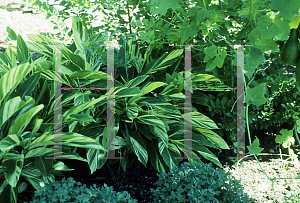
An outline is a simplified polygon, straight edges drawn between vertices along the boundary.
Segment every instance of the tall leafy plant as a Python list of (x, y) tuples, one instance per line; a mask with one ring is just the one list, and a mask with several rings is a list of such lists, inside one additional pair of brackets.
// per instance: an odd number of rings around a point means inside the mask
[[(41, 79), (41, 72), (44, 71), (43, 61), (39, 60), (41, 64), (35, 63), (29, 64), (28, 50), (26, 45), (20, 36), (18, 36), (17, 53), (15, 54), (10, 47), (6, 53), (1, 55), (1, 59), (0, 98), (0, 159), (1, 163), (0, 172), (0, 178), (1, 182), (0, 189), (0, 202), (17, 202), (18, 194), (24, 191), (27, 187), (27, 181), (36, 189), (38, 184), (46, 184), (55, 181), (54, 175), (62, 175), (59, 171), (69, 170), (63, 163), (52, 159), (44, 159), (47, 157), (56, 155), (53, 148), (54, 142), (53, 123), (43, 123), (44, 120), (39, 118), (46, 110), (44, 104), (39, 104), (40, 98), (50, 95), (50, 102), (53, 98), (50, 93), (52, 91), (47, 91), (48, 85), (46, 81)], [(61, 145), (102, 150), (102, 146), (93, 139), (77, 133), (67, 132), (63, 132)], [(62, 152), (63, 157), (85, 161), (87, 160), (75, 154), (66, 148)], [(40, 133), (42, 124), (48, 126), (43, 133)], [(91, 102), (98, 102), (104, 99), (104, 96)], [(19, 60), (19, 65), (16, 65), (16, 54)], [(41, 85), (40, 81), (45, 81)]]

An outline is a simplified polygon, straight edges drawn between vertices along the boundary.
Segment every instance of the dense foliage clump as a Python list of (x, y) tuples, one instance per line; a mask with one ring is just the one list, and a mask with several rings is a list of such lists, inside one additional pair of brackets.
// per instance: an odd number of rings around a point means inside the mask
[(164, 173), (159, 174), (160, 180), (154, 184), (158, 186), (156, 190), (150, 188), (154, 195), (154, 202), (225, 202), (242, 202), (252, 202), (248, 195), (243, 193), (243, 186), (241, 185), (241, 181), (234, 178), (230, 178), (231, 172), (226, 172), (219, 168), (215, 169), (212, 167), (211, 163), (207, 164), (200, 163), (196, 162), (184, 162), (179, 169), (171, 169), (168, 174)]
[(73, 178), (70, 177), (66, 180), (64, 177), (63, 180), (52, 183), (43, 187), (39, 186), (39, 189), (36, 191), (32, 201), (29, 203), (48, 203), (52, 202), (61, 203), (102, 203), (106, 202), (117, 203), (134, 203), (138, 201), (131, 198), (130, 194), (126, 191), (121, 192), (117, 192), (113, 191), (113, 187), (109, 187), (105, 184), (101, 189), (97, 188), (94, 183), (93, 187), (87, 188), (85, 184), (83, 186), (80, 182), (76, 182)]

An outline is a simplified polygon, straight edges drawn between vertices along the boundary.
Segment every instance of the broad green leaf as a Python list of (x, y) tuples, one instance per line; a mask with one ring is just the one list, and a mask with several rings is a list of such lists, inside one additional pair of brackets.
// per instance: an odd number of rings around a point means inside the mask
[(96, 122), (92, 116), (85, 114), (72, 114), (70, 115), (71, 119), (72, 117), (79, 121), (88, 122)]
[(69, 119), (69, 115), (73, 114), (77, 114), (83, 111), (88, 108), (93, 106), (100, 101), (104, 100), (108, 97), (104, 95), (103, 95), (101, 96), (97, 99), (95, 99), (85, 103), (78, 106), (76, 106), (72, 107), (65, 112), (64, 111), (63, 118), (63, 122), (68, 120)]
[(111, 79), (111, 76), (110, 76), (105, 73), (100, 71), (98, 72), (93, 72), (85, 70), (79, 70), (81, 71), (76, 71), (71, 74), (70, 77), (70, 78), (75, 79), (80, 79), (95, 80), (93, 81), (100, 80), (107, 80), (107, 78)]
[(127, 132), (129, 133), (130, 145), (138, 159), (145, 167), (147, 166), (148, 158), (148, 153), (146, 149), (146, 145), (145, 144), (141, 138), (136, 132), (132, 131), (133, 132)]
[(142, 95), (142, 94), (141, 90), (137, 87), (132, 87), (134, 88), (122, 88), (116, 91), (115, 92), (115, 96), (116, 98), (129, 97), (140, 95)]
[(51, 58), (53, 58), (53, 48), (50, 47), (52, 46), (46, 46), (36, 42), (31, 42), (27, 41), (25, 42), (29, 50), (33, 51), (37, 53), (42, 54)]
[(88, 91), (86, 91), (82, 94), (76, 94), (74, 101), (74, 106), (77, 106), (85, 103), (89, 101), (90, 101), (89, 95)]
[(45, 183), (42, 177), (42, 174), (40, 170), (33, 166), (28, 166), (30, 167), (24, 167), (21, 173), (23, 178), (24, 177), (36, 190), (38, 189), (38, 185), (40, 185), (40, 183)]
[(161, 93), (160, 91), (160, 95), (164, 95), (170, 97), (178, 99), (185, 99), (185, 95), (180, 91), (178, 89), (176, 86), (169, 84), (171, 85), (166, 86), (164, 90)]
[(265, 58), (261, 50), (257, 48), (251, 47), (250, 46), (250, 50), (246, 56), (245, 54), (245, 75), (249, 78), (247, 79), (251, 79), (251, 78), (255, 71), (258, 66), (264, 62), (265, 62)]
[(33, 117), (42, 109), (44, 108), (44, 105), (42, 104), (31, 109), (25, 113), (24, 113), (17, 117), (17, 118), (9, 129), (8, 135), (9, 134), (17, 134), (19, 137), (21, 134), (25, 129), (30, 122)]
[[(68, 146), (84, 148), (93, 149), (106, 150), (93, 139), (82, 135), (77, 133), (71, 132), (62, 132), (61, 138), (57, 138), (62, 140), (61, 144), (64, 145)], [(32, 142), (29, 149), (27, 150), (30, 150), (40, 146), (44, 146), (53, 145), (54, 143), (54, 135), (48, 132), (38, 137), (33, 141)]]
[(39, 72), (35, 72), (37, 73), (32, 74), (29, 78), (18, 87), (17, 95), (22, 97), (21, 98), (23, 101), (25, 97), (26, 96), (30, 96), (31, 93), (34, 89), (38, 83), (41, 76), (41, 73)]
[(37, 157), (34, 157), (34, 162), (36, 167), (42, 172), (44, 176), (49, 176), (51, 175), (51, 171), (53, 166), (53, 159), (46, 159), (45, 160), (46, 156), (41, 156), (41, 155)]
[(144, 75), (151, 74), (164, 69), (170, 66), (176, 61), (180, 58), (183, 52), (183, 49), (177, 49), (179, 50), (175, 50), (170, 53), (165, 53), (158, 59), (151, 61), (147, 66), (143, 68), (143, 71), (138, 75)]
[(290, 29), (297, 29), (299, 25), (300, 21), (300, 14), (298, 14), (298, 15), (294, 17), (292, 21), (289, 23)]
[(152, 83), (146, 86), (142, 89), (142, 95), (148, 94), (150, 92), (166, 84), (167, 83), (159, 82), (152, 82)]
[(0, 103), (2, 102), (6, 95), (13, 91), (16, 87), (26, 76), (32, 69), (33, 67), (27, 63), (18, 66), (12, 69), (3, 75), (0, 80)]
[(60, 171), (70, 171), (75, 169), (69, 169), (63, 162), (59, 161), (59, 162), (53, 165), (53, 170)]
[[(189, 112), (191, 113), (184, 114), (184, 118), (188, 123), (192, 123), (192, 125), (194, 128), (211, 129), (219, 129), (213, 120), (206, 116), (201, 113), (197, 112)], [(185, 119), (187, 118), (187, 114), (191, 114), (192, 120), (193, 121)]]
[(148, 141), (146, 141), (147, 152), (151, 152), (152, 153), (148, 153), (149, 158), (153, 167), (160, 173), (166, 173), (167, 169), (163, 159), (160, 155), (158, 147), (152, 142)]
[(87, 154), (87, 159), (89, 167), (91, 171), (91, 174), (93, 174), (96, 170), (101, 168), (105, 163), (107, 159), (99, 159), (99, 157), (104, 157), (106, 156), (106, 152), (104, 151), (93, 149), (88, 149)]
[(151, 2), (151, 6), (150, 13), (153, 15), (158, 14), (165, 15), (168, 9), (180, 8), (179, 4), (174, 0), (161, 1), (159, 0), (152, 0)]
[(139, 110), (138, 109), (137, 104), (133, 103), (129, 104), (126, 108), (126, 112), (129, 119), (134, 120), (132, 119), (137, 118)]
[(82, 43), (85, 39), (85, 30), (80, 19), (81, 18), (73, 17), (72, 18), (72, 28), (74, 36), (74, 40), (76, 45), (76, 47), (79, 51), (83, 53), (84, 52), (83, 43)]
[(214, 143), (214, 144), (222, 149), (230, 149), (227, 143), (218, 135), (214, 132), (210, 130), (206, 129), (198, 128), (195, 129), (197, 130), (202, 134), (209, 140)]
[(260, 143), (259, 145), (259, 140), (260, 139), (256, 138), (251, 145), (247, 146), (247, 147), (249, 151), (248, 153), (251, 154), (255, 154), (257, 157), (258, 155), (264, 148), (259, 147)]
[(282, 129), (280, 132), (281, 135), (276, 135), (275, 142), (281, 144), (284, 148), (288, 148), (292, 144), (294, 144), (295, 140), (293, 136), (293, 130)]
[(142, 76), (137, 76), (137, 77), (132, 79), (132, 80), (129, 81), (124, 84), (124, 87), (130, 87), (128, 88), (133, 87), (135, 87), (146, 80), (149, 76), (150, 75), (140, 75)]
[[(285, 20), (284, 21), (280, 15), (276, 15), (275, 18), (275, 22), (268, 16), (263, 15), (258, 18), (257, 30), (260, 32), (261, 37), (260, 37), (258, 32), (254, 32), (252, 33), (252, 37), (254, 37), (251, 41), (258, 41), (255, 38), (268, 39), (272, 39), (283, 41), (287, 40), (287, 38), (290, 33), (290, 27), (288, 24), (289, 21)], [(299, 22), (298, 22), (296, 27), (294, 28), (295, 30), (298, 26)], [(264, 41), (263, 40), (262, 43), (258, 43), (262, 45)], [(255, 37), (253, 35), (257, 35)]]
[(10, 45), (8, 45), (8, 47), (5, 52), (6, 60), (11, 68), (13, 68), (17, 66), (16, 58), (15, 55), (17, 54), (15, 54), (13, 49), (12, 49)]
[(161, 141), (159, 141), (158, 144), (158, 146), (160, 154), (162, 157), (167, 166), (171, 169), (177, 168), (177, 165), (174, 163), (169, 151), (166, 145)]
[(38, 148), (36, 148), (28, 150), (25, 155), (25, 159), (33, 157), (46, 156), (54, 156), (54, 150), (52, 146), (52, 148), (40, 147)]
[[(169, 112), (174, 114), (181, 115), (180, 111), (173, 105), (169, 103), (163, 102), (162, 100), (152, 97), (141, 97), (137, 102), (137, 103), (141, 103), (148, 107), (149, 109), (149, 107), (155, 111), (157, 111), (154, 109), (157, 109), (163, 111)], [(129, 103), (131, 100), (130, 98)]]
[(73, 53), (67, 48), (63, 46), (61, 46), (61, 48), (62, 56), (66, 58), (79, 68), (81, 70), (85, 70), (85, 62), (83, 58), (79, 55)]
[[(185, 146), (184, 140), (176, 140), (178, 141), (174, 144), (181, 150), (181, 152), (189, 158), (196, 157), (198, 157), (198, 155), (193, 151), (195, 147), (194, 145), (192, 148), (192, 150), (185, 150), (185, 148), (190, 149), (190, 147), (186, 145)], [(195, 160), (197, 160), (196, 158)]]
[(197, 30), (192, 27), (194, 26), (190, 26), (192, 25), (188, 23), (184, 23), (184, 25), (179, 28), (178, 33), (178, 34), (181, 38), (181, 44), (185, 44), (186, 40), (187, 42), (189, 38), (193, 38), (198, 35), (197, 32)]
[(11, 99), (4, 103), (4, 104), (0, 109), (0, 126), (1, 126), (10, 118), (17, 112), (27, 106), (32, 105), (35, 103), (32, 97), (26, 96), (25, 95), (25, 100), (27, 101), (22, 101), (20, 97), (19, 96)]
[(168, 136), (167, 131), (165, 125), (164, 127), (158, 126), (149, 126), (150, 130), (152, 133), (152, 134), (156, 135), (157, 138), (158, 136), (158, 140), (162, 140), (166, 147), (168, 143)]
[(286, 18), (288, 20), (292, 20), (295, 16), (299, 14), (300, 5), (300, 1), (296, 0), (272, 0), (271, 3), (271, 9), (277, 11), (279, 11), (281, 16), (284, 18)]
[(8, 39), (11, 40), (17, 40), (17, 36), (15, 32), (8, 26), (7, 25), (6, 32), (8, 35)]
[(19, 180), (23, 166), (24, 160), (24, 154), (20, 154), (13, 152), (15, 153), (8, 153), (4, 155), (2, 163), (2, 168), (4, 172), (5, 178), (12, 187), (16, 187), (17, 184)]
[(249, 105), (254, 104), (254, 105), (259, 106), (265, 104), (267, 100), (266, 99), (264, 95), (264, 91), (265, 89), (266, 83), (262, 83), (257, 86), (253, 88), (252, 89), (247, 86), (246, 89), (246, 93), (245, 100), (248, 106)]
[(11, 134), (13, 135), (8, 135), (8, 136), (3, 138), (0, 142), (0, 149), (2, 152), (6, 152), (8, 150), (12, 149), (16, 146), (20, 145), (20, 141), (19, 137), (15, 134)]
[(296, 129), (299, 134), (300, 132), (300, 120), (299, 118), (296, 122), (297, 124), (297, 128)]
[(201, 145), (195, 145), (194, 147), (193, 145), (193, 150), (195, 150), (199, 153), (206, 159), (213, 162), (214, 163), (221, 168), (223, 168), (222, 164), (220, 163), (218, 159), (210, 150), (205, 147)]
[(165, 128), (165, 126), (161, 120), (156, 117), (152, 115), (141, 115), (143, 116), (139, 116), (137, 117), (138, 121), (139, 121), (144, 124), (156, 126), (161, 126), (159, 127)]
[(26, 45), (23, 39), (20, 35), (18, 35), (17, 44), (17, 57), (20, 65), (21, 64), (28, 62), (29, 57), (30, 57), (27, 46)]

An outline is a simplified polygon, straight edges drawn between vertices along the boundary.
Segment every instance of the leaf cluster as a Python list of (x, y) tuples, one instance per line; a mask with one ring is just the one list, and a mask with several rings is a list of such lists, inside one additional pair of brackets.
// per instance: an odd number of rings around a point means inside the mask
[(158, 174), (160, 179), (154, 184), (158, 186), (155, 190), (150, 188), (154, 195), (154, 202), (218, 202), (222, 203), (231, 202), (250, 202), (251, 200), (247, 194), (243, 192), (243, 187), (240, 180), (236, 180), (235, 178), (230, 176), (231, 172), (225, 172), (221, 169), (212, 167), (211, 163), (207, 164), (192, 162), (185, 162), (181, 164), (180, 168), (176, 169), (171, 169), (170, 172)]
[(85, 184), (83, 186), (81, 182), (76, 182), (71, 176), (67, 180), (64, 178), (60, 181), (55, 182), (44, 186), (39, 186), (35, 193), (33, 197), (33, 201), (30, 201), (30, 203), (48, 203), (52, 202), (59, 203), (103, 203), (107, 202), (118, 203), (134, 203), (138, 201), (131, 198), (130, 194), (126, 191), (121, 192), (117, 192), (113, 191), (113, 186), (109, 187), (105, 184), (100, 189), (95, 184), (88, 189)]

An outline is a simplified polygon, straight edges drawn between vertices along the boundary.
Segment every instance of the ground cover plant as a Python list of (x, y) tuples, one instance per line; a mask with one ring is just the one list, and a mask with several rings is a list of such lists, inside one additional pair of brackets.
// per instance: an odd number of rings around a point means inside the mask
[[(108, 19), (103, 19), (107, 24), (101, 27), (108, 31), (112, 31), (110, 38), (118, 38), (121, 49), (115, 49), (115, 112), (116, 120), (115, 130), (116, 142), (114, 147), (125, 158), (121, 161), (113, 160), (99, 160), (98, 157), (105, 157), (111, 146), (107, 139), (106, 118), (105, 114), (107, 93), (101, 90), (93, 91), (82, 91), (78, 90), (62, 92), (63, 120), (62, 126), (63, 132), (79, 136), (93, 143), (97, 143), (97, 147), (86, 146), (87, 150), (81, 150), (78, 144), (67, 142), (63, 149), (74, 158), (86, 162), (90, 173), (100, 170), (105, 164), (110, 165), (118, 162), (125, 173), (133, 163), (135, 158), (146, 167), (149, 161), (157, 172), (162, 173), (173, 168), (178, 168), (180, 161), (173, 158), (181, 155), (185, 145), (182, 138), (184, 130), (184, 71), (183, 49), (168, 44), (188, 44), (192, 42), (199, 47), (192, 47), (193, 59), (193, 87), (236, 87), (237, 50), (232, 44), (254, 44), (245, 48), (245, 75), (244, 82), (245, 90), (247, 138), (246, 148), (259, 164), (258, 157), (266, 146), (261, 146), (258, 138), (254, 139), (254, 130), (268, 128), (278, 124), (275, 137), (268, 137), (278, 145), (277, 149), (285, 148), (287, 159), (280, 157), (283, 170), (298, 166), (297, 155), (292, 147), (298, 139), (299, 128), (299, 54), (298, 49), (288, 47), (298, 45), (299, 5), (292, 0), (280, 1), (275, 0), (257, 1), (219, 1), (185, 2), (177, 0), (161, 1), (115, 1), (108, 4), (106, 9), (98, 1), (71, 1), (53, 1), (58, 5), (65, 6), (65, 10), (56, 11), (48, 2), (32, 1), (37, 5), (44, 8), (50, 15), (54, 13), (60, 18), (72, 17), (72, 29), (62, 29), (63, 33), (58, 38), (70, 37), (71, 43), (67, 45), (57, 44), (52, 36), (30, 35), (31, 42), (25, 42), (8, 27), (8, 42), (17, 41), (17, 47), (11, 43), (5, 54), (1, 54), (1, 80), (12, 93), (3, 96), (5, 102), (20, 96), (23, 101), (30, 96), (36, 99), (34, 105), (41, 108), (43, 112), (37, 112), (35, 118), (41, 122), (39, 129), (33, 122), (27, 121), (21, 126), (28, 126), (24, 132), (31, 133), (35, 142), (41, 134), (52, 134), (53, 128), (54, 104), (53, 83), (55, 76), (52, 60), (57, 45), (61, 45), (62, 57), (62, 83), (71, 87), (90, 87), (106, 85), (107, 76), (106, 49), (100, 46), (107, 38), (107, 32), (100, 33), (88, 23), (93, 17), (85, 13), (82, 8), (89, 8), (115, 11)], [(193, 91), (193, 118), (193, 150), (191, 156), (201, 156), (214, 163), (216, 167), (224, 168), (217, 156), (209, 150), (229, 150), (228, 144), (240, 143), (239, 139), (235, 141), (231, 133), (220, 136), (215, 131), (226, 125), (213, 117), (226, 115), (235, 122), (233, 113), (218, 110), (224, 108), (226, 100), (218, 100), (219, 94), (214, 98), (205, 92), (201, 95), (197, 91)], [(26, 190), (26, 182), (17, 183), (23, 166), (17, 164), (22, 162), (10, 161), (9, 150), (16, 148), (12, 153), (28, 154), (25, 142), (11, 142), (10, 139), (23, 141), (20, 130), (14, 134), (4, 122), (2, 129), (2, 150), (3, 156), (7, 159), (1, 163), (4, 168), (3, 184), (10, 193), (6, 200), (14, 202), (18, 199), (16, 189), (20, 192)], [(265, 52), (275, 52), (277, 58), (290, 67), (283, 68), (294, 73), (285, 77), (278, 76), (281, 72), (263, 72), (260, 65), (267, 60)], [(29, 75), (19, 80), (25, 82), (23, 86), (6, 83), (6, 78), (17, 71), (26, 69)], [(41, 156), (32, 162), (44, 173), (41, 177), (48, 178), (52, 171), (51, 162), (44, 162)], [(143, 20), (131, 21), (130, 11), (139, 6), (138, 15), (144, 16)], [(268, 176), (263, 167), (259, 165), (267, 180), (272, 183), (270, 189), (275, 192), (273, 183), (279, 178)], [(40, 54), (45, 57), (33, 61), (28, 52), (29, 50)], [(280, 102), (286, 115), (273, 113)], [(271, 120), (276, 115), (276, 122), (258, 125), (262, 119)], [(287, 99), (279, 100), (278, 93), (283, 94), (286, 89)], [(121, 14), (128, 14), (129, 22), (122, 21)], [(247, 114), (261, 112), (257, 120)], [(257, 78), (259, 72), (270, 76), (265, 79)], [(204, 104), (209, 110), (209, 114), (205, 115), (203, 108), (198, 108)], [(228, 103), (234, 108), (236, 102), (233, 96)], [(30, 106), (18, 113), (24, 117)], [(24, 91), (31, 80), (36, 84)], [(297, 171), (293, 171), (294, 176), (288, 178), (297, 178)], [(283, 9), (286, 5), (290, 8), (289, 12)], [(287, 127), (281, 125), (286, 122), (291, 124)], [(136, 33), (131, 32), (134, 27), (138, 28)], [(116, 24), (112, 21), (116, 18), (120, 19)], [(250, 124), (257, 125), (250, 130)], [(9, 168), (6, 163), (13, 163)], [(73, 10), (76, 16), (71, 16)], [(67, 161), (60, 162), (68, 165)], [(226, 129), (233, 129), (230, 125)], [(116, 33), (123, 34), (117, 37)], [(273, 67), (268, 65), (269, 70)], [(269, 114), (264, 113), (269, 110)]]

